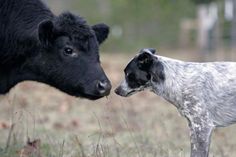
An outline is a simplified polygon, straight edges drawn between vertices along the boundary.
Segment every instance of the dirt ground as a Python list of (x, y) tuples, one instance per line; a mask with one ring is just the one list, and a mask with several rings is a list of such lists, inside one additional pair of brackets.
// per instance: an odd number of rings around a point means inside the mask
[[(69, 96), (53, 88), (43, 84), (32, 82), (25, 82), (18, 85), (7, 95), (0, 98), (0, 157), (11, 157), (20, 156), (19, 152), (25, 144), (28, 138), (41, 140), (40, 152), (42, 157), (189, 157), (189, 134), (186, 120), (180, 116), (175, 107), (159, 97), (149, 92), (142, 92), (126, 99), (116, 95), (112, 92), (110, 96), (97, 101), (90, 101)], [(217, 129), (212, 136), (212, 143), (210, 151), (211, 157), (236, 157), (236, 125), (230, 127)], [(105, 70), (113, 84), (113, 90), (123, 77), (123, 69), (133, 55), (102, 54), (102, 62)], [(179, 55), (168, 55), (177, 58), (188, 59), (185, 54)], [(194, 60), (194, 57), (189, 59)]]

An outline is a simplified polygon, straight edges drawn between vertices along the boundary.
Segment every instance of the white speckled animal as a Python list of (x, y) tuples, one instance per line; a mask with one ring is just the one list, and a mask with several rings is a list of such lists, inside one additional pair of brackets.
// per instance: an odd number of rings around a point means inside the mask
[(209, 153), (209, 150), (211, 134), (215, 127), (220, 127), (227, 126), (236, 122), (236, 62), (214, 62), (204, 63), (186, 62), (155, 55), (155, 49), (144, 49), (131, 60), (125, 69), (125, 79), (115, 91), (118, 95), (126, 97), (144, 89), (148, 89), (165, 99), (177, 107), (178, 111), (185, 117), (186, 117), (189, 123), (191, 144), (191, 157), (207, 157)]

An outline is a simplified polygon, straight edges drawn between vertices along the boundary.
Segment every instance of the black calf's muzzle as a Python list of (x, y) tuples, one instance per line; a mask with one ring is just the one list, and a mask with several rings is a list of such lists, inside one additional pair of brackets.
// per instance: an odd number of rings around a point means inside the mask
[(112, 87), (110, 81), (106, 80), (102, 80), (104, 81), (98, 81), (96, 85), (97, 92), (102, 96), (106, 96), (109, 95)]

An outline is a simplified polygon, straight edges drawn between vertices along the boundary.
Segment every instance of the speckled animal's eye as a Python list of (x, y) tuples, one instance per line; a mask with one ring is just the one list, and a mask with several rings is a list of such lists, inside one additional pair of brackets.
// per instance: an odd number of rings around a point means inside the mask
[(130, 74), (126, 74), (128, 75), (126, 76), (129, 82), (130, 81), (134, 81), (135, 79), (135, 75), (132, 73), (128, 73)]

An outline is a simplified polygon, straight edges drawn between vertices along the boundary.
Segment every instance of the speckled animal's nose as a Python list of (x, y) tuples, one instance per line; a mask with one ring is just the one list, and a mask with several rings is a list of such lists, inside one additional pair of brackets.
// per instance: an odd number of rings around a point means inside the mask
[(120, 87), (118, 87), (115, 89), (115, 93), (118, 95), (120, 95)]
[(125, 97), (127, 94), (122, 88), (121, 86), (118, 86), (115, 90), (114, 92), (118, 95), (121, 96)]

